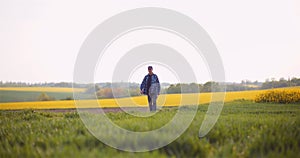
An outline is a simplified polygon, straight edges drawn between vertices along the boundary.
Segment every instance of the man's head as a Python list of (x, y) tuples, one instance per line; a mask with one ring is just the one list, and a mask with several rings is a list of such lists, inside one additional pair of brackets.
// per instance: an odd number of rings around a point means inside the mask
[(148, 70), (149, 74), (150, 74), (154, 73), (152, 72), (153, 68), (152, 66), (148, 66)]

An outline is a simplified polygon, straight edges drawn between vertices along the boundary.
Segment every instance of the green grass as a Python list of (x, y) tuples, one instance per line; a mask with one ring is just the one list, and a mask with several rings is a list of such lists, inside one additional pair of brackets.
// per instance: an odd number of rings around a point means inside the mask
[[(292, 104), (270, 104), (254, 103), (246, 101), (238, 101), (234, 102), (226, 103), (218, 122), (206, 137), (201, 139), (198, 138), (198, 132), (208, 105), (201, 105), (198, 110), (197, 115), (189, 128), (180, 137), (170, 144), (162, 148), (150, 152), (140, 153), (131, 153), (120, 151), (105, 145), (90, 134), (81, 121), (77, 113), (54, 113), (28, 110), (26, 111), (0, 111), (0, 157), (300, 157), (300, 105)], [(142, 118), (144, 119), (137, 118), (124, 113), (108, 113), (109, 117), (117, 124), (125, 128), (137, 131), (145, 131), (158, 128), (166, 123), (173, 117), (178, 108), (165, 108), (150, 119)], [(115, 134), (107, 132), (107, 136)]]

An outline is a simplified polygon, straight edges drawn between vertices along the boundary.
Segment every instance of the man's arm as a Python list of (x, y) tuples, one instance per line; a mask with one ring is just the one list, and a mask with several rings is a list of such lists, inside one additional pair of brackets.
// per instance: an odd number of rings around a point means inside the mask
[(143, 89), (145, 88), (146, 80), (146, 76), (145, 76), (140, 86), (140, 90), (141, 92), (139, 93), (143, 94)]
[(158, 86), (158, 96), (160, 93), (161, 88), (159, 80), (157, 75), (156, 75)]

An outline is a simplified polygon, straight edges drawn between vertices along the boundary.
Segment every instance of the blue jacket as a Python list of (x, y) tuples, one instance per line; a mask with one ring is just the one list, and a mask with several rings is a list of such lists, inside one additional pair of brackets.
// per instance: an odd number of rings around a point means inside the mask
[[(144, 78), (141, 85), (140, 84), (140, 89), (143, 93), (144, 94), (148, 94), (148, 91), (147, 91), (150, 87), (152, 85), (148, 85), (148, 80), (150, 76), (148, 73)], [(158, 94), (160, 91), (160, 86), (159, 82), (160, 83), (158, 78), (156, 74), (152, 74), (151, 77), (152, 77), (151, 80), (151, 84), (157, 83), (158, 87), (157, 86), (158, 90)]]

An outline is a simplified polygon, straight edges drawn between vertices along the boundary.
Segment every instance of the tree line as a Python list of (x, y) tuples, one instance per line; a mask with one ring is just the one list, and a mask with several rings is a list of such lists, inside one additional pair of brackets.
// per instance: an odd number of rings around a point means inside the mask
[(280, 80), (275, 80), (275, 78), (271, 78), (271, 81), (270, 79), (266, 79), (266, 81), (262, 84), (261, 89), (263, 89), (278, 88), (285, 87), (300, 86), (300, 78), (296, 78), (288, 79), (287, 80), (283, 78), (278, 79)]
[[(277, 81), (274, 77), (270, 79), (267, 79), (263, 82), (244, 80), (239, 83), (229, 83), (231, 82), (222, 83), (211, 81), (207, 82), (203, 84), (193, 83), (180, 83), (176, 84), (162, 83), (161, 94), (187, 93), (208, 92), (217, 92), (222, 90), (226, 85), (226, 91), (236, 91), (253, 90), (266, 89), (286, 87), (296, 86), (300, 86), (300, 78), (296, 78), (288, 79), (281, 78)], [(136, 83), (121, 82), (111, 83), (107, 82), (103, 83), (90, 84), (72, 84), (71, 82), (49, 83), (35, 83), (13, 82), (4, 82), (0, 81), (0, 87), (67, 87), (71, 88), (74, 85), (75, 88), (86, 88), (85, 94), (87, 99), (94, 98), (95, 94), (99, 99), (104, 98), (120, 98), (124, 97), (137, 96), (141, 94), (139, 88), (140, 84)], [(51, 100), (54, 98), (49, 98), (43, 94), (39, 100)]]

